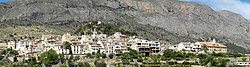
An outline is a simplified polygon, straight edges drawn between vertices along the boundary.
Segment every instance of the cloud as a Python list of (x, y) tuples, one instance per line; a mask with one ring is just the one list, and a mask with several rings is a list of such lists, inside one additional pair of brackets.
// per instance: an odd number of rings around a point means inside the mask
[(250, 3), (245, 2), (238, 0), (180, 0), (182, 1), (186, 1), (195, 2), (201, 4), (210, 6), (210, 7), (216, 11), (225, 10), (226, 10), (236, 13), (240, 14), (244, 17), (248, 19), (250, 19)]

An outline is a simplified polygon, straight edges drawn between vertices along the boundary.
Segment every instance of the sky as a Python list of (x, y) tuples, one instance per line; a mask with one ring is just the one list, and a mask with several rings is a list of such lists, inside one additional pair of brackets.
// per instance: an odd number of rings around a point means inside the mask
[(7, 2), (9, 0), (0, 0), (0, 2)]
[(216, 11), (225, 10), (231, 11), (232, 12), (237, 13), (241, 15), (247, 19), (250, 20), (250, 0), (183, 0), (181, 1), (186, 1), (195, 2), (201, 4), (206, 5), (210, 7)]

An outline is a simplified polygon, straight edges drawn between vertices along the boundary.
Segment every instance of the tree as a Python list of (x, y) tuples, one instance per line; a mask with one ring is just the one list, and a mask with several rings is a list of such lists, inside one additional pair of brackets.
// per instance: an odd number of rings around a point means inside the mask
[(103, 58), (107, 58), (106, 54), (104, 53), (102, 53), (101, 56)]
[(209, 56), (205, 54), (198, 54), (197, 57), (197, 59), (198, 57), (201, 64), (202, 65), (206, 65), (207, 64), (210, 59), (211, 61), (211, 58), (208, 59)]
[(69, 54), (72, 54), (71, 45), (69, 42), (64, 42), (64, 49), (69, 50)]
[(78, 65), (80, 67), (85, 67), (83, 62), (79, 62)]
[(124, 64), (129, 64), (130, 62), (129, 61), (130, 57), (129, 53), (123, 53), (122, 57), (121, 57), (123, 65)]
[(227, 59), (219, 58), (218, 59), (214, 59), (210, 60), (211, 65), (209, 66), (216, 67), (226, 67), (227, 63), (231, 60)]
[(96, 58), (100, 58), (101, 56), (100, 50), (98, 50), (96, 54)]
[(92, 57), (91, 53), (87, 53), (86, 56), (88, 58)]
[(246, 62), (247, 58), (241, 58), (243, 62)]
[(43, 63), (47, 66), (51, 66), (52, 64), (56, 64), (57, 61), (58, 63), (58, 56), (59, 56), (56, 52), (55, 50), (51, 49), (50, 50), (41, 54), (41, 59), (42, 57), (41, 61), (43, 61)]
[(12, 49), (8, 49), (4, 52), (10, 52), (11, 55), (18, 55), (19, 54), (18, 51)]
[(95, 61), (94, 63), (96, 67), (106, 67), (106, 63), (104, 62), (99, 62)]
[(164, 51), (163, 56), (166, 58), (174, 58), (175, 56), (175, 52), (172, 50), (167, 49), (167, 50)]
[(137, 51), (130, 48), (128, 48), (129, 53), (130, 55), (133, 59), (137, 59), (138, 58), (138, 54)]
[(76, 60), (74, 61), (80, 60), (80, 56), (75, 56), (74, 60)]
[(85, 62), (84, 63), (84, 67), (91, 67), (89, 63)]
[(35, 61), (37, 61), (35, 57), (30, 57), (32, 58), (28, 60), (30, 67), (33, 67), (37, 62)]
[(201, 49), (205, 51), (207, 54), (208, 46), (207, 45), (203, 45)]
[(143, 59), (140, 55), (139, 58), (138, 57), (137, 62), (143, 62)]
[(98, 22), (96, 21), (92, 21), (94, 22), (90, 22), (84, 26), (80, 27), (78, 30), (76, 30), (75, 34), (83, 34), (87, 35), (91, 34), (93, 29), (96, 29), (98, 33), (103, 33), (108, 35), (112, 35), (116, 32), (121, 32), (123, 34), (131, 36), (136, 35), (137, 35), (137, 33), (128, 31), (124, 29), (120, 29), (109, 24), (98, 24)]
[[(14, 61), (17, 61), (17, 59), (16, 55), (18, 55), (18, 51), (14, 50), (10, 48), (7, 49), (0, 52), (1, 54), (1, 57), (0, 59), (5, 59), (9, 56), (14, 56)], [(7, 56), (4, 58), (4, 56), (2, 56), (3, 55)]]
[(158, 55), (151, 55), (150, 57), (153, 61), (153, 63), (159, 63), (160, 61), (159, 57), (161, 56)]
[(65, 59), (64, 56), (64, 54), (59, 54), (59, 58), (61, 63), (63, 64)]
[(112, 53), (108, 55), (111, 60), (114, 56), (114, 54)]
[(186, 53), (185, 56), (187, 58), (191, 58), (192, 60), (195, 56), (195, 54), (191, 53)]

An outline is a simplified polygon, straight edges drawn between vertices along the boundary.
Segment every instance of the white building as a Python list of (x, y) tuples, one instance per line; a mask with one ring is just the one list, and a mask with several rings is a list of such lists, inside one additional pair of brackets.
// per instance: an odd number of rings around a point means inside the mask
[(249, 66), (250, 64), (250, 62), (234, 62), (234, 65), (243, 66)]
[(160, 43), (156, 41), (151, 41), (139, 39), (134, 39), (133, 42), (134, 42), (131, 47), (131, 48), (135, 50), (139, 53), (146, 54), (144, 55), (149, 55), (151, 53), (156, 53), (160, 52), (161, 48), (160, 50)]
[(176, 45), (171, 46), (168, 48), (176, 51), (180, 51), (191, 52), (199, 52), (197, 51), (201, 49), (201, 45), (196, 44), (189, 42), (182, 42)]
[(208, 49), (207, 51), (206, 49), (207, 52), (212, 53), (213, 52), (218, 53), (223, 52), (223, 53), (227, 52), (227, 46), (223, 45), (219, 43), (216, 43), (216, 42), (215, 38), (213, 41), (207, 42), (198, 42), (194, 43), (186, 42), (182, 42), (176, 45), (171, 46), (167, 49), (171, 49), (177, 51), (193, 52), (198, 53), (206, 53), (204, 51), (206, 50), (200, 51), (199, 51), (202, 47), (203, 49), (205, 45)]
[(67, 33), (61, 36), (62, 35), (42, 35), (41, 39), (31, 40), (26, 40), (18, 41), (16, 44), (18, 46), (15, 46), (15, 43), (14, 41), (9, 42), (8, 47), (8, 48), (12, 48), (20, 51), (19, 53), (23, 54), (27, 55), (26, 54), (34, 52), (39, 53), (43, 52), (48, 51), (51, 49), (55, 50), (58, 54), (69, 54), (70, 52), (71, 51), (67, 49), (66, 50), (64, 45), (67, 41), (70, 45), (71, 43), (71, 50), (73, 55), (81, 55), (89, 53), (96, 53), (99, 49), (101, 53), (109, 54), (114, 53), (114, 54), (128, 52), (128, 48), (131, 48), (135, 50), (139, 53), (149, 54), (152, 53), (156, 53), (160, 52), (160, 43), (156, 41), (151, 41), (139, 39), (135, 39), (135, 37), (130, 37), (122, 34), (118, 32), (111, 36), (108, 36), (104, 34), (97, 34), (97, 32), (95, 30), (92, 35), (72, 36), (71, 34)]
[(227, 51), (227, 46), (223, 45), (224, 44), (217, 43), (215, 39), (211, 40), (213, 41), (207, 42), (196, 42), (195, 44), (207, 47), (208, 49), (209, 50), (205, 50), (209, 53), (214, 53), (212, 52), (219, 53), (226, 53)]

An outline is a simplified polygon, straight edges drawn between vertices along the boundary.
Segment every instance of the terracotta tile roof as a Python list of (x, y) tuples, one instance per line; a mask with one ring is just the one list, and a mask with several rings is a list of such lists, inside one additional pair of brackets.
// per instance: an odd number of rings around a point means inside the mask
[(219, 43), (207, 42), (199, 42), (201, 45), (205, 45), (209, 47), (214, 47), (221, 48), (219, 47), (223, 48), (227, 48), (228, 47), (224, 45)]

